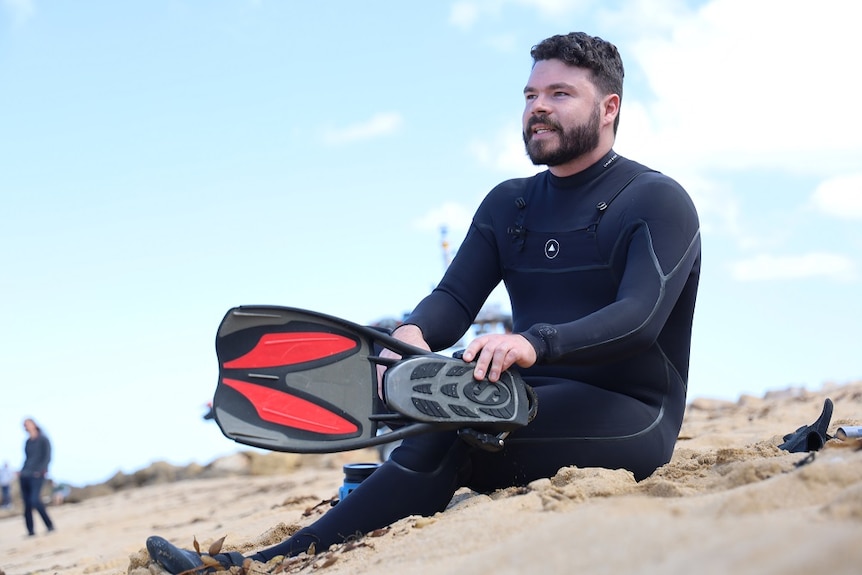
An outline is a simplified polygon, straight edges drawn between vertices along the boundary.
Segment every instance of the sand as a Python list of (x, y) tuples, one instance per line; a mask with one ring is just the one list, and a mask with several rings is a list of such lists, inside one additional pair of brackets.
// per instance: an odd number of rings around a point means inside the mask
[[(431, 517), (407, 517), (388, 528), (311, 557), (303, 556), (284, 563), (252, 566), (251, 573), (325, 573), (329, 575), (364, 573), (496, 574), (551, 573), (615, 574), (626, 573), (771, 574), (862, 574), (862, 441), (833, 439), (813, 455), (778, 450), (783, 435), (817, 419), (827, 396), (835, 402), (830, 434), (841, 426), (862, 424), (862, 386), (861, 382), (808, 391), (793, 389), (759, 398), (745, 396), (734, 402), (699, 399), (690, 402), (673, 461), (639, 484), (627, 472), (616, 470), (563, 468), (555, 477), (534, 482), (526, 488), (504, 490), (488, 496), (460, 490), (446, 511)], [(275, 543), (325, 512), (342, 481), (341, 464), (350, 461), (375, 461), (375, 450), (322, 456), (240, 454), (212, 463), (191, 479), (145, 485), (48, 508), (58, 528), (48, 535), (37, 519), (38, 536), (27, 538), (20, 514), (0, 516), (0, 570), (7, 575), (105, 575), (109, 574), (160, 575), (163, 571), (149, 562), (143, 545), (148, 535), (158, 534), (190, 549), (195, 538), (203, 550), (223, 536), (225, 550), (248, 551)]]

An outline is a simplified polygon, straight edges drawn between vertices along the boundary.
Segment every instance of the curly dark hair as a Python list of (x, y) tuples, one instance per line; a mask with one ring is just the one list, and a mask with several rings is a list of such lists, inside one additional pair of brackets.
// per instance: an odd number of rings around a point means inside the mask
[[(593, 80), (601, 95), (617, 94), (622, 101), (623, 89), (624, 69), (622, 59), (616, 46), (598, 37), (591, 36), (582, 32), (574, 32), (564, 35), (556, 35), (548, 38), (533, 46), (530, 53), (534, 64), (540, 60), (558, 59), (570, 65), (590, 69), (592, 73)], [(618, 115), (613, 126), (615, 133), (619, 122)]]

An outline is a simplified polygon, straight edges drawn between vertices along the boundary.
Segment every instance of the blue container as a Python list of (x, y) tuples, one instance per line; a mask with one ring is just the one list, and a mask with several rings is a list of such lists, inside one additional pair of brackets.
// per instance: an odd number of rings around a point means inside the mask
[(378, 463), (353, 463), (343, 465), (344, 479), (343, 483), (339, 490), (339, 499), (343, 500), (381, 465)]

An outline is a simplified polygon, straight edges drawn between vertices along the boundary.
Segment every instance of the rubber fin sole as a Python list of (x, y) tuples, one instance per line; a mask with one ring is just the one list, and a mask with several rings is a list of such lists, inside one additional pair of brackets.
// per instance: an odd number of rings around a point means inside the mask
[(384, 374), (384, 400), (388, 407), (415, 421), (433, 423), (439, 426), (457, 428), (470, 427), (485, 431), (504, 432), (513, 430), (527, 425), (535, 414), (536, 402), (531, 390), (516, 371), (505, 371), (498, 381), (476, 380), (473, 376), (474, 364), (459, 359), (436, 356), (419, 356), (404, 359), (389, 368)]

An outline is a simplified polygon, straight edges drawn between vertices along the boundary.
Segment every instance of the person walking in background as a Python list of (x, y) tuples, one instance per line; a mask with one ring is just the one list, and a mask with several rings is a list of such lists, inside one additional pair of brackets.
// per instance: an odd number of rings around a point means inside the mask
[(12, 472), (9, 466), (8, 462), (4, 462), (3, 466), (0, 470), (0, 490), (2, 490), (2, 502), (0, 502), (0, 506), (4, 509), (9, 509), (11, 506), (10, 487), (12, 479)]
[(19, 474), (21, 493), (24, 505), (24, 516), (29, 536), (35, 535), (34, 524), (32, 513), (34, 509), (39, 513), (49, 532), (54, 531), (54, 526), (47, 512), (41, 497), (41, 493), (44, 481), (47, 476), (51, 455), (51, 442), (32, 418), (26, 418), (23, 423), (25, 429), (28, 434), (28, 438), (25, 443), (25, 462)]

